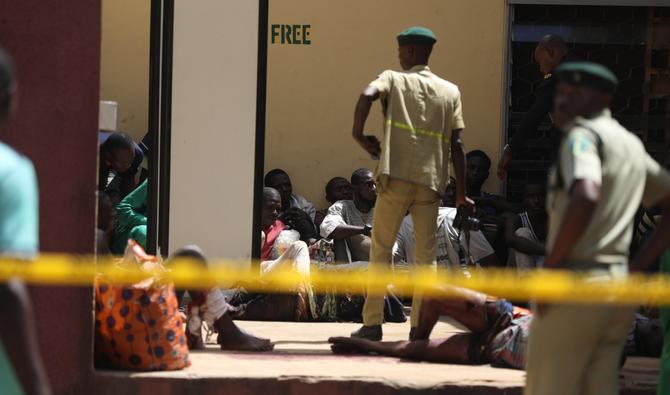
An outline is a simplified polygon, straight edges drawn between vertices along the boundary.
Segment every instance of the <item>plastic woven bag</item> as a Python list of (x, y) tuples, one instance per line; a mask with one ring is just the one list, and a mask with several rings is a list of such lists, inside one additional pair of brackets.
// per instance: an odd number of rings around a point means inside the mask
[(133, 265), (138, 265), (147, 272), (147, 279), (131, 286), (120, 286), (109, 282), (106, 276), (100, 275), (95, 278), (95, 354), (96, 366), (102, 368), (145, 371), (182, 369), (190, 365), (182, 318), (178, 311), (178, 304), (173, 284), (160, 281), (160, 273), (166, 271), (157, 258), (146, 254), (139, 244), (129, 240), (123, 261), (118, 265), (120, 269)]

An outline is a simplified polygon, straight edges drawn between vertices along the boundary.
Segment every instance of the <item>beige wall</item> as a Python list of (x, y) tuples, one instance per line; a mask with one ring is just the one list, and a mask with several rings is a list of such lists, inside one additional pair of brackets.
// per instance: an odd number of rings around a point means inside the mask
[[(352, 171), (360, 167), (374, 167), (375, 163), (353, 142), (350, 135), (354, 105), (362, 89), (384, 69), (398, 69), (395, 35), (408, 26), (423, 25), (430, 27), (438, 37), (431, 61), (431, 68), (436, 74), (457, 84), (461, 88), (466, 126), (466, 149), (484, 149), (497, 162), (502, 134), (501, 113), (504, 44), (505, 0), (416, 0), (410, 4), (405, 0), (273, 0), (270, 5), (269, 24), (311, 24), (311, 45), (293, 45), (269, 44), (266, 145), (266, 171), (276, 167), (284, 168), (291, 176), (295, 191), (303, 195), (320, 207), (326, 207), (323, 189), (329, 178), (340, 175), (349, 178)], [(382, 121), (379, 105), (375, 104), (365, 129), (380, 134)], [(491, 191), (500, 188), (493, 174), (487, 186)]]
[(147, 132), (148, 104), (149, 44), (150, 18), (150, 0), (102, 0), (101, 83), (101, 90), (100, 97), (104, 100), (113, 100), (118, 102), (117, 130), (128, 132), (138, 142)]
[(174, 41), (170, 210), (170, 249), (174, 250), (186, 244), (199, 244), (210, 257), (239, 259), (251, 257), (253, 207), (257, 60), (258, 36), (258, 2), (233, 0), (177, 0), (175, 4)]

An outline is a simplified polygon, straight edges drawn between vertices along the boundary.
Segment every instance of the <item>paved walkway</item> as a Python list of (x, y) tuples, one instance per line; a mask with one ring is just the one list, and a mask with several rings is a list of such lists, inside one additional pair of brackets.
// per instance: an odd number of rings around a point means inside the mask
[[(420, 363), (385, 357), (363, 356), (340, 356), (332, 354), (326, 341), (329, 336), (348, 336), (359, 324), (337, 323), (308, 323), (252, 322), (238, 321), (239, 326), (259, 336), (268, 337), (277, 343), (272, 353), (256, 353), (222, 352), (216, 344), (208, 344), (207, 350), (191, 353), (192, 366), (184, 371), (147, 373), (106, 372), (98, 375), (100, 393), (145, 393), (153, 395), (190, 393), (263, 394), (349, 394), (444, 393), (471, 394), (520, 394), (525, 380), (524, 371), (490, 367)], [(658, 372), (658, 360), (630, 359), (623, 371), (622, 380), (626, 394), (652, 394)], [(409, 324), (386, 324), (384, 328), (384, 340), (399, 340), (408, 338)], [(435, 329), (433, 337), (444, 337), (461, 330), (454, 325), (440, 321)]]

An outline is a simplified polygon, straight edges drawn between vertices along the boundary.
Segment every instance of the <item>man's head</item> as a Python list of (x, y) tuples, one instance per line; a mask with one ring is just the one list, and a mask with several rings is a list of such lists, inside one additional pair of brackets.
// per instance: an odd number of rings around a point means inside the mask
[(539, 67), (542, 74), (545, 75), (550, 74), (558, 65), (568, 51), (568, 47), (562, 38), (558, 36), (549, 34), (543, 37), (536, 47), (534, 54), (534, 58)]
[(437, 40), (434, 34), (430, 29), (423, 27), (411, 27), (397, 34), (398, 48), (398, 55), (400, 64), (403, 70), (408, 70), (417, 65), (427, 65), (433, 46)]
[(264, 183), (266, 187), (272, 188), (279, 192), (282, 200), (283, 205), (286, 206), (290, 204), (292, 193), (292, 184), (289, 176), (284, 170), (280, 169), (273, 169), (267, 173), (264, 179)]
[(527, 184), (524, 189), (524, 199), (523, 203), (526, 210), (531, 213), (543, 213), (547, 210), (545, 209), (546, 195), (546, 187), (542, 184)]
[(487, 154), (480, 150), (472, 150), (466, 156), (466, 179), (468, 192), (472, 191), (473, 192), (479, 191), (484, 183), (488, 178), (491, 165), (491, 161)]
[(279, 193), (276, 189), (268, 187), (264, 187), (263, 190), (262, 211), (261, 216), (261, 225), (264, 230), (274, 223), (277, 219), (281, 210), (282, 204), (282, 199)]
[(572, 62), (563, 64), (555, 70), (559, 81), (555, 99), (555, 121), (558, 126), (563, 126), (578, 116), (588, 118), (610, 106), (618, 81), (615, 75), (607, 68), (599, 64), (588, 62)]
[(111, 201), (110, 197), (103, 191), (98, 191), (98, 229), (107, 230), (114, 229), (117, 224), (117, 213), (115, 208)]
[(353, 200), (352, 186), (349, 181), (342, 177), (334, 177), (327, 183), (325, 188), (326, 198), (327, 201), (332, 204), (338, 201), (343, 200)]
[(132, 165), (135, 158), (135, 148), (134, 143), (131, 137), (125, 133), (121, 132), (113, 132), (101, 146), (100, 151), (101, 158), (104, 162), (104, 166), (108, 169), (113, 170), (118, 174), (122, 174), (129, 170)]
[(372, 205), (376, 202), (377, 194), (376, 184), (373, 178), (373, 174), (371, 170), (366, 168), (362, 168), (353, 172), (351, 178), (351, 182), (353, 189), (354, 199), (363, 202), (368, 203)]
[(5, 125), (14, 112), (15, 106), (15, 102), (16, 84), (14, 72), (14, 64), (9, 54), (0, 47), (0, 130), (4, 129)]

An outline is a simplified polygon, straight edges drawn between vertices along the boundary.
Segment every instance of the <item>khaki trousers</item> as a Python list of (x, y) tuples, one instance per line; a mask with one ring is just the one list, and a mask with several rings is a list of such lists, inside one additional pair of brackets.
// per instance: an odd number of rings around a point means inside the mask
[(535, 314), (531, 325), (528, 350), (526, 384), (524, 394), (561, 395), (584, 394), (613, 395), (618, 394), (618, 375), (620, 359), (626, 337), (632, 322), (635, 307), (627, 306), (581, 305), (550, 305), (541, 317)]
[[(373, 221), (369, 271), (371, 275), (386, 276), (390, 271), (392, 250), (398, 231), (407, 211), (411, 213), (413, 220), (416, 245), (415, 252), (417, 265), (428, 265), (435, 269), (436, 249), (437, 216), (440, 199), (437, 193), (428, 187), (400, 180), (389, 178), (379, 193), (376, 203)], [(363, 321), (365, 326), (379, 325), (383, 323), (383, 299), (384, 289), (372, 289), (368, 286), (368, 293), (363, 310)], [(415, 291), (413, 297), (412, 311), (410, 317), (411, 327), (417, 327), (422, 295)]]

